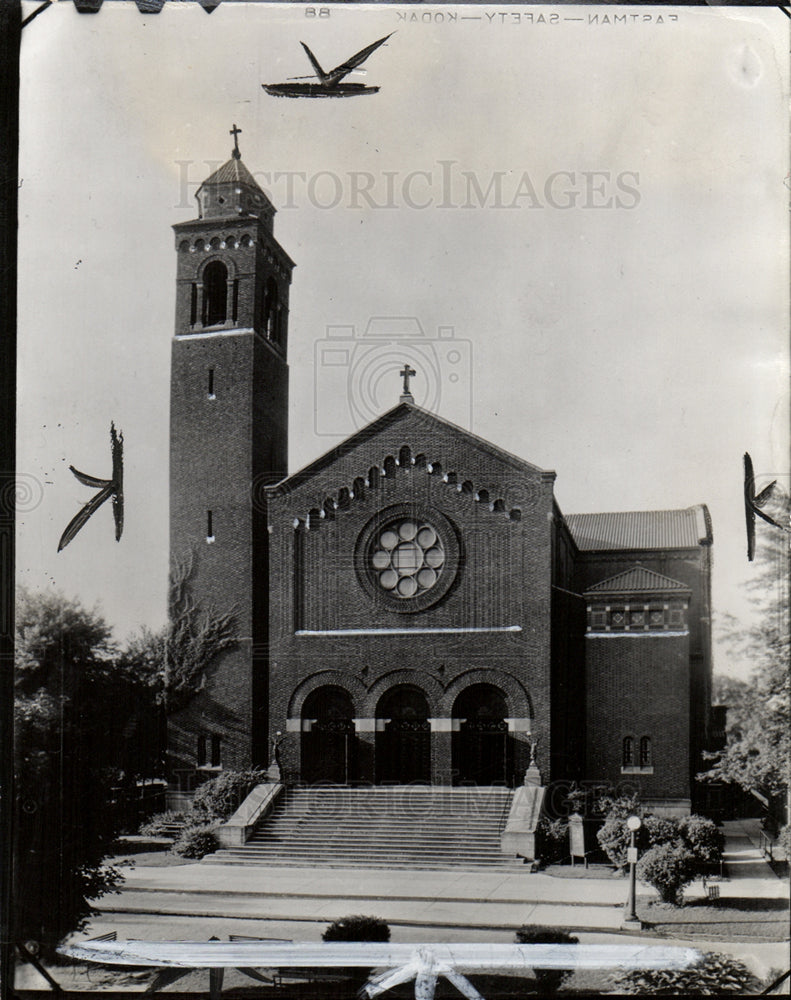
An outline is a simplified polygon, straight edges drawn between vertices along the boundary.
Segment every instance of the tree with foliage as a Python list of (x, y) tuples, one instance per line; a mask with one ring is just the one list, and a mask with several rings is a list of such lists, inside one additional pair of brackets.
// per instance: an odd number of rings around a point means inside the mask
[(97, 611), (89, 611), (63, 595), (22, 591), (18, 596), (16, 616), (15, 703), (15, 790), (14, 934), (18, 941), (34, 941), (47, 953), (68, 933), (83, 927), (92, 911), (90, 901), (113, 889), (121, 876), (102, 862), (118, 832), (121, 819), (111, 790), (122, 784), (125, 777), (115, 765), (114, 740), (123, 721), (124, 687), (113, 668), (116, 651), (109, 628)]
[[(729, 706), (726, 745), (724, 750), (703, 755), (713, 766), (698, 776), (700, 780), (730, 783), (771, 798), (787, 793), (791, 726), (789, 662), (789, 573), (791, 566), (789, 555), (789, 534), (770, 526), (759, 532), (756, 554), (757, 573), (745, 586), (757, 614), (753, 622), (745, 626), (731, 619), (727, 638), (732, 648), (752, 668), (749, 682), (719, 681), (723, 691), (717, 692)], [(780, 524), (789, 525), (790, 500), (775, 487), (770, 503), (772, 516)]]
[(194, 569), (194, 561), (191, 553), (186, 559), (172, 561), (169, 585), (169, 624), (163, 629), (155, 632), (145, 627), (130, 639), (121, 658), (121, 665), (146, 682), (151, 688), (158, 703), (168, 712), (176, 711), (203, 687), (207, 670), (220, 653), (236, 644), (236, 615), (234, 610), (223, 612), (199, 606), (192, 597), (190, 583)]

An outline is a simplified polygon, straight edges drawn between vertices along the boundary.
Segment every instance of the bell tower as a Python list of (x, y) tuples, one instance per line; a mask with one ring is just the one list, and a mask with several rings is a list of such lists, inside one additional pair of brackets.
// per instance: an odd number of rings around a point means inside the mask
[(267, 690), (268, 544), (264, 488), (287, 474), (288, 367), (287, 362), (289, 291), (294, 264), (274, 237), (274, 207), (241, 159), (238, 142), (239, 131), (234, 124), (232, 157), (202, 183), (196, 194), (198, 218), (174, 225), (177, 256), (175, 333), (172, 346), (170, 454), (170, 546), (172, 562), (180, 567), (189, 601), (203, 613), (234, 613), (236, 643), (216, 659), (198, 692), (168, 720), (169, 765), (172, 776), (209, 772), (224, 767), (242, 768), (266, 763)]

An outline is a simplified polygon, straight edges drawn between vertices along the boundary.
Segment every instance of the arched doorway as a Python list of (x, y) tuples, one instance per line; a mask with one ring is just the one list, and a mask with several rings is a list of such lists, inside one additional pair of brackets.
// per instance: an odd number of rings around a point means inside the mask
[(301, 759), (301, 778), (304, 783), (331, 783), (346, 784), (354, 780), (356, 740), (352, 699), (346, 690), (337, 686), (324, 686), (310, 693), (306, 698), (302, 708)]
[(428, 702), (424, 694), (419, 688), (406, 685), (391, 688), (380, 698), (376, 712), (377, 723), (376, 744), (376, 780), (378, 784), (396, 784), (431, 783), (431, 737)]
[(512, 776), (511, 747), (507, 723), (508, 709), (506, 697), (500, 689), (490, 684), (480, 683), (472, 685), (461, 692), (454, 702), (453, 717), (459, 724), (453, 735), (452, 748), (452, 764), (456, 783), (473, 783), (479, 785), (510, 785)]

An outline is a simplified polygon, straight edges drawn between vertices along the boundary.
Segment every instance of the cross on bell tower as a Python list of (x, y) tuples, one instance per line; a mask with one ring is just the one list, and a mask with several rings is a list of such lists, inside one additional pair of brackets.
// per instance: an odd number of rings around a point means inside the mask
[(238, 135), (242, 133), (242, 131), (234, 122), (233, 127), (228, 134), (232, 134), (234, 139), (234, 148), (232, 152), (233, 159), (241, 160), (241, 156), (238, 143)]
[(416, 376), (416, 371), (410, 367), (408, 363), (405, 363), (404, 368), (398, 373), (403, 379), (403, 390), (399, 402), (414, 402), (414, 398), (411, 393), (409, 387), (409, 381), (411, 377)]

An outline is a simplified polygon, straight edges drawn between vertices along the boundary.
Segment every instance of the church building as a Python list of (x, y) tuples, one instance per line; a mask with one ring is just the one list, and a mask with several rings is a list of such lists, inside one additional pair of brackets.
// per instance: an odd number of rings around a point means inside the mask
[(393, 408), (299, 471), (288, 474), (288, 324), (293, 262), (274, 236), (275, 209), (244, 164), (236, 144), (231, 159), (205, 180), (197, 192), (198, 218), (175, 225), (177, 260), (175, 333), (172, 346), (170, 527), (172, 559), (189, 568), (189, 598), (202, 609), (234, 613), (238, 640), (211, 665), (198, 692), (168, 720), (170, 780), (187, 790), (224, 768), (268, 767), (275, 754), (284, 783), (483, 785), (520, 786), (532, 756), (545, 784), (573, 781), (640, 793), (644, 802), (667, 814), (687, 814), (694, 800), (693, 780), (709, 725), (711, 676), (710, 591), (712, 529), (705, 505), (673, 510), (564, 515), (554, 497), (555, 472), (538, 467), (416, 405), (410, 391), (411, 368), (393, 372)]

